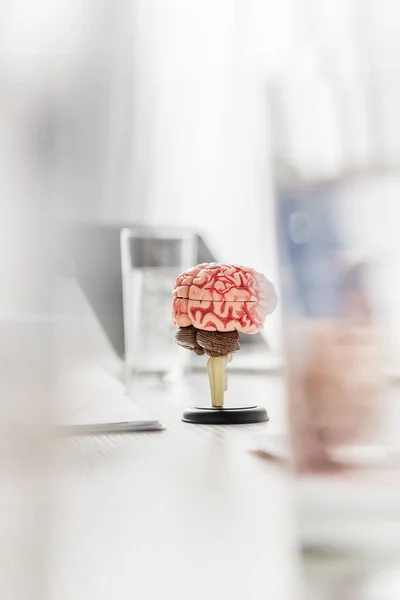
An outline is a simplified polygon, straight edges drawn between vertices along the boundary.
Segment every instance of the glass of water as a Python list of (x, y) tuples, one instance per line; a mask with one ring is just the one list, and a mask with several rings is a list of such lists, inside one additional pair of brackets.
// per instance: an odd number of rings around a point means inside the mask
[(183, 374), (190, 358), (189, 354), (175, 343), (175, 327), (172, 321), (172, 289), (177, 276), (196, 262), (197, 254), (197, 238), (190, 231), (165, 228), (131, 228), (122, 230), (121, 235), (122, 268), (123, 288), (126, 378), (128, 382), (135, 376), (152, 374), (173, 379)]

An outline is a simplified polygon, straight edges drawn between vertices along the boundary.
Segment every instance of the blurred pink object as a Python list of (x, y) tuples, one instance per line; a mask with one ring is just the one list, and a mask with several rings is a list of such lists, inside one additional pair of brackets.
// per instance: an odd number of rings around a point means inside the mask
[(274, 311), (277, 305), (277, 296), (273, 284), (262, 275), (253, 269), (235, 265), (208, 264), (204, 263), (190, 269), (181, 274), (176, 280), (173, 292), (173, 319), (175, 324), (181, 327), (192, 325), (201, 330), (226, 332), (235, 330), (250, 334), (254, 334), (261, 330), (266, 316)]
[(378, 428), (382, 387), (382, 377), (380, 359), (380, 343), (377, 333), (372, 325), (358, 325), (346, 320), (300, 322), (293, 330), (293, 342), (288, 353), (288, 404), (294, 466), (298, 471), (321, 470), (337, 466), (333, 456), (337, 448), (362, 443), (371, 443)]

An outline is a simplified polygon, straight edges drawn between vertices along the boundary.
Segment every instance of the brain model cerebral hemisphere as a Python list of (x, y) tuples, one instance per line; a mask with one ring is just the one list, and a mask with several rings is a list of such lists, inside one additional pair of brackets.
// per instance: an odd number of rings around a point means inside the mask
[(264, 320), (267, 315), (275, 310), (277, 302), (274, 286), (264, 276), (253, 269), (235, 265), (201, 264), (186, 271), (177, 278), (173, 293), (173, 314), (174, 322), (181, 327), (193, 326), (204, 331), (216, 331), (223, 332), (242, 331), (249, 334), (254, 334), (262, 329)]

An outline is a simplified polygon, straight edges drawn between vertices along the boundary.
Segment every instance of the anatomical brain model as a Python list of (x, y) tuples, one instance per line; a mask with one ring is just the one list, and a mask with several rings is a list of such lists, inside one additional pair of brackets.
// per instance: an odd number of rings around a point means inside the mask
[(232, 358), (233, 353), (240, 349), (238, 331), (248, 334), (255, 334), (261, 330), (266, 316), (274, 311), (277, 305), (277, 297), (273, 284), (262, 275), (253, 269), (235, 265), (209, 264), (205, 263), (189, 269), (180, 275), (176, 280), (173, 292), (173, 319), (175, 324), (179, 326), (176, 336), (177, 343), (199, 355), (206, 354), (210, 357), (207, 364), (212, 397), (212, 407), (222, 409), (224, 393), (226, 387), (225, 366)]

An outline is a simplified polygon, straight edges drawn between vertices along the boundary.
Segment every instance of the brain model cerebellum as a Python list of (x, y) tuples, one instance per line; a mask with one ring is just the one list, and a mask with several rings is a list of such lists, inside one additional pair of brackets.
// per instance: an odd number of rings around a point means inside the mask
[(261, 330), (266, 316), (275, 310), (277, 303), (277, 296), (273, 285), (264, 276), (253, 269), (234, 265), (209, 264), (205, 263), (187, 270), (177, 278), (173, 292), (173, 322), (180, 327), (176, 337), (178, 343), (200, 355), (206, 353), (212, 356), (225, 356), (239, 349), (238, 330), (251, 335)]

